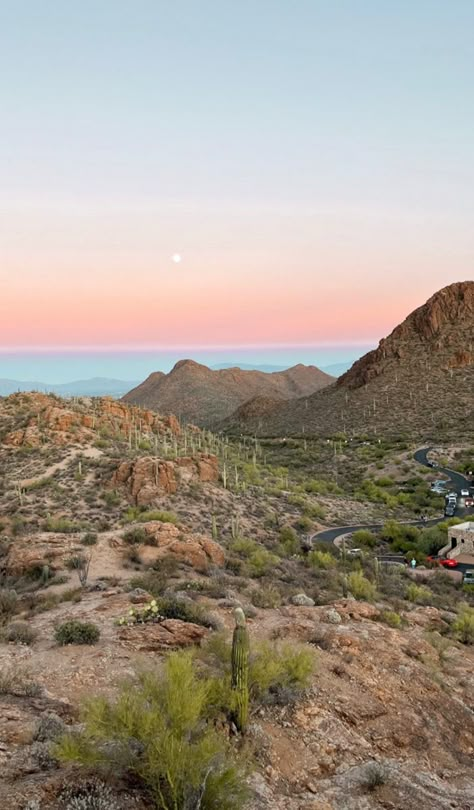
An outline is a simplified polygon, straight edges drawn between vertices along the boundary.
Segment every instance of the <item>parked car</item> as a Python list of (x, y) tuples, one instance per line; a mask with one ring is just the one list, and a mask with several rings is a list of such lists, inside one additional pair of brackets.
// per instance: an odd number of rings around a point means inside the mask
[(474, 585), (474, 569), (469, 569), (464, 572), (463, 579), (463, 584), (465, 584)]
[(450, 558), (441, 558), (433, 556), (428, 556), (427, 561), (433, 564), (436, 564), (446, 568), (454, 568), (458, 566), (458, 561), (454, 559)]

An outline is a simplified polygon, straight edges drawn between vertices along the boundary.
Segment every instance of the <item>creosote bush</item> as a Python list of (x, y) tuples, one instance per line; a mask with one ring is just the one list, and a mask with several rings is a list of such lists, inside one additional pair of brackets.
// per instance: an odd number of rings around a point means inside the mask
[(307, 557), (308, 564), (312, 567), (326, 570), (328, 569), (337, 567), (337, 559), (333, 555), (328, 552), (314, 550), (309, 553)]
[(244, 758), (236, 752), (224, 735), (217, 732), (212, 722), (214, 711), (211, 680), (199, 672), (190, 653), (177, 652), (169, 656), (160, 672), (141, 673), (138, 683), (123, 684), (116, 700), (111, 702), (102, 697), (93, 699), (84, 706), (83, 715), (84, 731), (63, 737), (55, 750), (55, 755), (63, 761), (78, 762), (90, 769), (111, 769), (118, 774), (133, 774), (148, 790), (158, 810), (186, 810), (199, 807), (203, 810), (239, 810), (245, 803), (246, 793), (245, 782), (246, 764)]
[(347, 578), (348, 589), (356, 599), (361, 600), (372, 601), (376, 595), (376, 586), (359, 571), (352, 571)]
[(453, 631), (462, 643), (467, 644), (474, 644), (474, 608), (470, 607), (467, 605), (462, 605), (458, 617), (453, 623), (452, 627)]
[(420, 604), (425, 604), (429, 603), (432, 597), (432, 591), (428, 587), (414, 583), (410, 583), (407, 588), (405, 595), (407, 600), (413, 603)]
[(70, 644), (76, 644), (91, 645), (96, 643), (100, 637), (100, 630), (95, 624), (88, 622), (83, 622), (76, 620), (70, 620), (59, 625), (55, 631), (55, 639), (58, 644), (62, 646)]
[(402, 620), (401, 615), (394, 611), (386, 610), (381, 615), (381, 619), (384, 623), (393, 628), (398, 629), (402, 626)]

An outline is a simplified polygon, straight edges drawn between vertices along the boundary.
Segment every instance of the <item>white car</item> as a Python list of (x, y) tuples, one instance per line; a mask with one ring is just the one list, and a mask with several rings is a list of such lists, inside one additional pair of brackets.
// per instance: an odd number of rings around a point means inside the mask
[(469, 493), (470, 494), (468, 489), (461, 489), (460, 495), (462, 496), (460, 497), (469, 497)]

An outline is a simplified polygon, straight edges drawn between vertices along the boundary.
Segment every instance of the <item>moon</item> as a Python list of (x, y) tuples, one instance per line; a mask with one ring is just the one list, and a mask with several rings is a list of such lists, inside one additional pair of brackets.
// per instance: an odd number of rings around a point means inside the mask
[(177, 253), (174, 253), (171, 258), (174, 263), (179, 264), (182, 260), (182, 258), (181, 254)]

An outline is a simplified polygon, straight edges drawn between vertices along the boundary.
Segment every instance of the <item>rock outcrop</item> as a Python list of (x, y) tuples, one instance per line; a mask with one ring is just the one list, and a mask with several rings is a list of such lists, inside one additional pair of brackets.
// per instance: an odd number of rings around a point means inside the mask
[(170, 523), (165, 523), (158, 521), (151, 521), (141, 525), (147, 537), (144, 545), (140, 545), (140, 560), (147, 565), (154, 565), (160, 558), (173, 556), (185, 564), (200, 572), (207, 572), (210, 565), (223, 567), (225, 559), (223, 549), (217, 542), (202, 534), (185, 532), (182, 528)]
[(83, 398), (71, 403), (51, 395), (36, 393), (20, 393), (9, 396), (6, 401), (18, 411), (27, 410), (26, 424), (7, 433), (2, 440), (6, 446), (27, 447), (38, 447), (48, 443), (59, 446), (74, 444), (83, 444), (96, 440), (99, 435), (128, 441), (132, 444), (144, 439), (152, 441), (155, 436), (180, 436), (180, 424), (174, 415), (168, 415), (163, 417), (151, 411), (132, 406), (106, 397), (95, 399)]
[(111, 488), (124, 488), (131, 503), (140, 506), (146, 506), (151, 504), (164, 494), (174, 494), (182, 484), (186, 484), (194, 482), (217, 483), (219, 474), (217, 457), (211, 454), (201, 454), (195, 457), (180, 457), (173, 461), (141, 456), (138, 460), (121, 462), (113, 475), (110, 484)]

